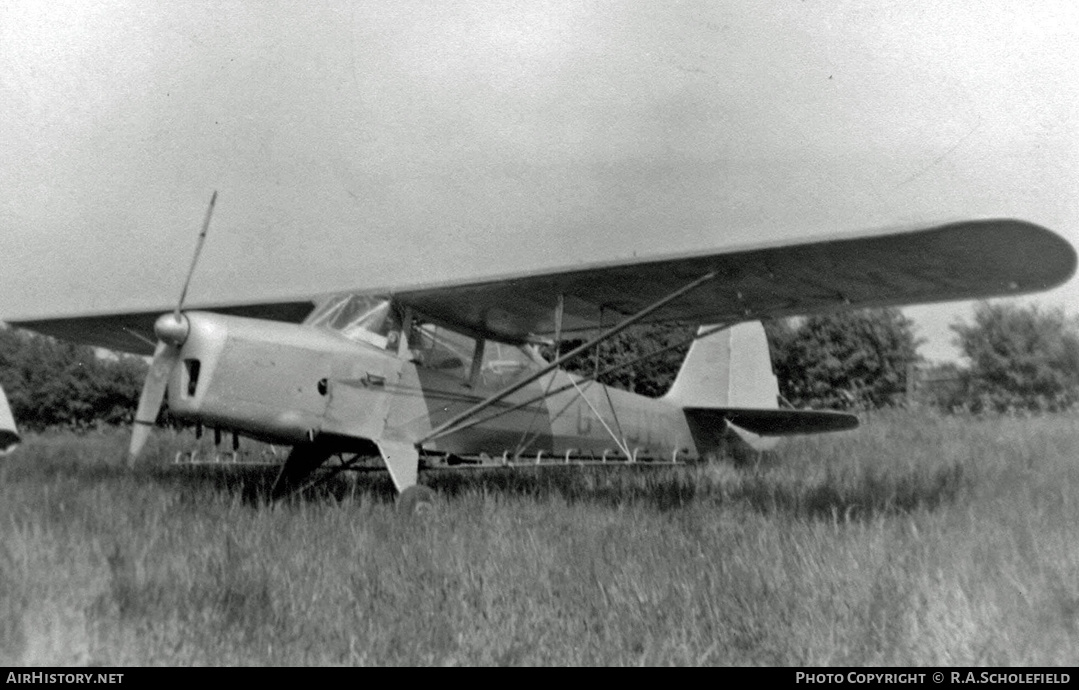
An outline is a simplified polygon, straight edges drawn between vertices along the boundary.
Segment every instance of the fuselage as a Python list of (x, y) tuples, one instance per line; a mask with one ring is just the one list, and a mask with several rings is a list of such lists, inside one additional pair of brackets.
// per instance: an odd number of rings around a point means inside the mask
[[(318, 436), (375, 441), (386, 438), (416, 443), (445, 421), (538, 370), (543, 361), (531, 350), (449, 334), (427, 326), (410, 330), (412, 343), (401, 347), (402, 329), (382, 335), (365, 331), (360, 339), (318, 323), (290, 324), (201, 312), (189, 312), (190, 330), (169, 383), (169, 408), (176, 417), (274, 443), (294, 445)], [(555, 370), (477, 413), (471, 424), (422, 443), (425, 450), (460, 455), (606, 457), (616, 455), (660, 459), (695, 457), (699, 453), (682, 409), (670, 403), (618, 390)]]

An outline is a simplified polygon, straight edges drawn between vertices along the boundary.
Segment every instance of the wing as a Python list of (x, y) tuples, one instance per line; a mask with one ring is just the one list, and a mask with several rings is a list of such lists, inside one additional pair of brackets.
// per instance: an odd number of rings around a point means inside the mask
[[(556, 304), (563, 299), (563, 332), (582, 331), (613, 325), (618, 319), (637, 312), (706, 274), (715, 273), (716, 278), (650, 315), (648, 322), (730, 323), (851, 308), (913, 304), (1019, 294), (1051, 288), (1066, 281), (1076, 270), (1076, 253), (1069, 243), (1045, 228), (1023, 221), (1001, 219), (973, 221), (817, 240), (725, 249), (710, 253), (651, 258), (415, 288), (402, 287), (357, 291), (375, 294), (392, 294), (399, 303), (448, 326), (505, 343), (520, 343), (554, 334)], [(153, 323), (168, 307), (154, 311), (9, 321), (13, 325), (105, 348), (147, 355), (153, 353)], [(191, 307), (222, 313), (300, 323), (323, 297), (286, 302)]]
[[(153, 355), (156, 338), (153, 327), (157, 318), (170, 310), (166, 308), (150, 311), (33, 320), (9, 321), (10, 325), (30, 329), (50, 336), (117, 351), (148, 356)], [(193, 307), (201, 310), (247, 317), (299, 323), (311, 312), (316, 304), (310, 300), (299, 301), (201, 307)]]
[(704, 275), (715, 271), (717, 278), (652, 314), (648, 322), (731, 323), (852, 308), (915, 304), (1019, 294), (1047, 289), (1065, 282), (1076, 270), (1076, 253), (1069, 243), (1046, 229), (1024, 221), (1001, 219), (950, 223), (937, 226), (826, 239), (620, 263), (395, 292), (397, 300), (419, 312), (450, 325), (505, 342), (518, 342), (554, 333), (556, 304), (563, 295), (563, 331), (595, 329), (641, 310)]

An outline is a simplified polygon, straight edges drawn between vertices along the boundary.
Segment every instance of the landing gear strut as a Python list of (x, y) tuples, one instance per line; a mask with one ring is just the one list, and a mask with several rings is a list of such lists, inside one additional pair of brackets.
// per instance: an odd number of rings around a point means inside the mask
[(382, 457), (399, 494), (397, 502), (399, 512), (410, 515), (429, 512), (433, 504), (435, 493), (427, 487), (416, 484), (419, 461), (419, 450), (414, 444), (382, 440), (367, 447), (357, 446), (355, 439), (348, 439), (345, 443), (341, 438), (332, 436), (316, 436), (311, 440), (294, 446), (279, 473), (271, 490), (271, 498), (276, 501), (316, 484), (318, 480), (313, 478), (314, 472), (333, 456), (341, 453), (344, 448), (357, 454), (350, 460), (345, 462), (342, 455), (342, 465), (331, 468), (335, 473), (352, 467), (360, 455), (369, 455), (376, 449)]
[(306, 486), (312, 473), (330, 458), (336, 452), (333, 445), (316, 440), (298, 444), (294, 446), (279, 473), (271, 490), (271, 499), (276, 501), (300, 490)]

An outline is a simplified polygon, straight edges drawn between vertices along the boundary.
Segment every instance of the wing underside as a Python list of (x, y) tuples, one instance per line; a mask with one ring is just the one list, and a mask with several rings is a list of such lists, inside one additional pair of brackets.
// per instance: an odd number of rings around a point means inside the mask
[(712, 271), (718, 277), (649, 316), (648, 322), (732, 323), (853, 308), (916, 304), (1018, 294), (1047, 289), (1068, 280), (1076, 268), (1076, 253), (1066, 241), (1042, 227), (1018, 220), (982, 220), (903, 231), (609, 265), (459, 285), (395, 291), (397, 299), (420, 313), (497, 340), (514, 342), (555, 332), (554, 314), (561, 295), (563, 303), (563, 333), (611, 325)]
[[(449, 327), (502, 342), (519, 343), (549, 337), (556, 331), (555, 314), (561, 301), (564, 333), (589, 331), (608, 326), (651, 305), (707, 274), (716, 277), (651, 314), (645, 322), (732, 323), (853, 308), (915, 304), (1019, 294), (1052, 288), (1068, 279), (1076, 269), (1076, 253), (1069, 243), (1043, 227), (1019, 220), (998, 219), (969, 221), (811, 241), (726, 249), (717, 252), (627, 261), (420, 287), (395, 286), (358, 290), (354, 292), (394, 296), (398, 303)], [(8, 321), (13, 325), (96, 346), (141, 354), (153, 353), (153, 322), (166, 308), (138, 312)], [(197, 308), (222, 313), (300, 323), (323, 296), (307, 299)]]
[[(156, 336), (153, 327), (158, 317), (170, 310), (163, 308), (155, 310), (68, 318), (9, 321), (11, 325), (30, 329), (46, 335), (121, 352), (149, 356), (154, 353)], [(299, 323), (314, 309), (314, 302), (310, 300), (202, 308), (207, 311), (246, 317)]]

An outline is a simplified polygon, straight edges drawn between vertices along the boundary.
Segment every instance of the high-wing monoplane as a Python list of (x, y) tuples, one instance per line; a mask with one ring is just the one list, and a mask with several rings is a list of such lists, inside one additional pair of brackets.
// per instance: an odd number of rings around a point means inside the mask
[[(381, 457), (403, 499), (423, 493), (416, 479), (423, 458), (559, 458), (568, 461), (679, 462), (709, 455), (734, 438), (764, 449), (779, 436), (850, 429), (858, 418), (838, 412), (780, 409), (761, 319), (839, 310), (1013, 295), (1056, 287), (1074, 274), (1077, 254), (1067, 242), (1043, 227), (1019, 220), (987, 219), (754, 246), (722, 246), (709, 253), (663, 256), (429, 286), (400, 285), (376, 294), (362, 291), (254, 304), (213, 304), (156, 311), (12, 319), (12, 325), (104, 348), (154, 356), (135, 420), (129, 459), (136, 461), (165, 396), (174, 417), (292, 448), (272, 490), (279, 497), (303, 487), (327, 460), (338, 455)], [(700, 326), (671, 391), (654, 400), (603, 385), (593, 376), (572, 375), (559, 368), (572, 358), (583, 356), (635, 323), (689, 322)], [(568, 335), (585, 343), (549, 361), (540, 354), (540, 345), (562, 342)], [(214, 204), (212, 200), (199, 241), (204, 238)]]

